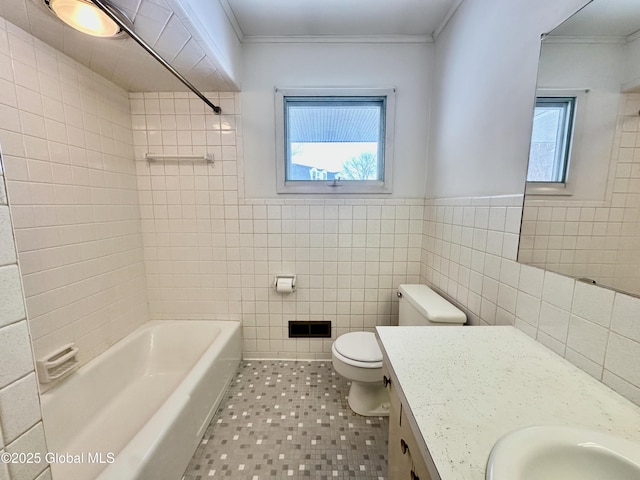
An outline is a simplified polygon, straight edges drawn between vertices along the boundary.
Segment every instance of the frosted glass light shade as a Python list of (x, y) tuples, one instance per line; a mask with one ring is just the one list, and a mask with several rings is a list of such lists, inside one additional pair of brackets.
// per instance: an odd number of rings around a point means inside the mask
[(99, 37), (114, 37), (120, 33), (120, 27), (95, 5), (93, 3), (83, 0), (49, 0), (49, 7), (61, 20), (73, 28), (86, 34)]

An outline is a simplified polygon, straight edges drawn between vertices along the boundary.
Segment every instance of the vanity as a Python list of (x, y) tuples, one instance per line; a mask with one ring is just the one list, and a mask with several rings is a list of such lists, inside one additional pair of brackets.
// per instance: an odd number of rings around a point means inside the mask
[(515, 430), (534, 425), (566, 425), (596, 430), (640, 442), (640, 408), (512, 326), (419, 327), (376, 327), (377, 336), (383, 353), (384, 373), (391, 397), (389, 437), (389, 480), (484, 480), (488, 457), (495, 443), (506, 434)]

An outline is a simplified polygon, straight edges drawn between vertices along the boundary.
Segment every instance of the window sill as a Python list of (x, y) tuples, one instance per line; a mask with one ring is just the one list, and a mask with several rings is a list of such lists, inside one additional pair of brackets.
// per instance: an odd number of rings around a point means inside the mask
[(534, 182), (526, 182), (525, 195), (552, 196), (573, 196), (573, 190), (567, 183), (556, 183)]
[(370, 181), (340, 181), (336, 183), (324, 181), (297, 181), (293, 182), (287, 182), (278, 185), (277, 193), (288, 194), (388, 194), (392, 193), (391, 187), (382, 182)]

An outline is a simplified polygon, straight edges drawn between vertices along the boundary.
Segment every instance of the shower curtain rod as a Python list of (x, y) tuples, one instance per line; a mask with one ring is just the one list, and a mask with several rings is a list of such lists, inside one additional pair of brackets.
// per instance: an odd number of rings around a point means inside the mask
[(210, 101), (193, 85), (181, 74), (176, 70), (165, 60), (130, 27), (113, 11), (111, 5), (101, 0), (91, 0), (94, 4), (108, 16), (112, 20), (135, 41), (150, 54), (195, 94), (210, 107), (211, 107), (216, 114), (220, 114), (222, 111), (220, 107), (215, 105)]

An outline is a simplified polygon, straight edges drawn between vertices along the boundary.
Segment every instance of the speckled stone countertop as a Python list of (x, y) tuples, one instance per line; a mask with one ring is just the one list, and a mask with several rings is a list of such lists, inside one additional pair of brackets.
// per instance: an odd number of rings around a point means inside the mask
[(523, 427), (535, 425), (573, 425), (612, 433), (640, 442), (640, 408), (513, 327), (404, 327), (375, 327), (387, 362), (404, 406), (410, 409), (410, 422), (419, 442), (424, 441), (423, 454), (428, 451), (442, 480), (484, 480), (487, 459), (495, 442), (505, 434)]

